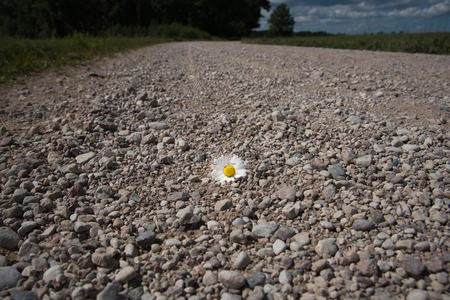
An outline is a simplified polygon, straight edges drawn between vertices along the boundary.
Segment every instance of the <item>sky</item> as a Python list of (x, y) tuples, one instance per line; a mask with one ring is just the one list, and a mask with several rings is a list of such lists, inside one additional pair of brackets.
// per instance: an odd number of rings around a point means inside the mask
[[(285, 3), (289, 7), (291, 15), (294, 17), (295, 23), (294, 31), (325, 31), (331, 33), (343, 33), (350, 34), (388, 32), (450, 32), (450, 0), (361, 0), (270, 0), (272, 10), (281, 3)], [(260, 21), (260, 30), (268, 29), (269, 25), (267, 21), (271, 12), (262, 10), (263, 17)]]

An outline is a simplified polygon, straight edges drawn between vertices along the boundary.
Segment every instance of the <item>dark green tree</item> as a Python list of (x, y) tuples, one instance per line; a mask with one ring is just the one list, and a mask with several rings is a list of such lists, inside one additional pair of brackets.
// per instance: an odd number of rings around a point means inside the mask
[(283, 4), (278, 5), (271, 14), (268, 21), (270, 25), (269, 30), (269, 35), (276, 35), (287, 36), (293, 34), (293, 29), (295, 22), (293, 18), (290, 13), (289, 9), (285, 3), (281, 3)]

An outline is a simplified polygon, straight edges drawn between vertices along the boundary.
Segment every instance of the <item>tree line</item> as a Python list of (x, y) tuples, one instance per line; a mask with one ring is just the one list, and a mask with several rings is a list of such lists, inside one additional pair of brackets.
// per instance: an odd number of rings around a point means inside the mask
[(266, 0), (82, 0), (0, 0), (0, 35), (34, 38), (62, 37), (78, 33), (87, 33), (93, 35), (103, 35), (108, 32), (120, 31), (121, 28), (140, 30), (147, 28), (153, 25), (177, 23), (198, 28), (214, 35), (228, 38), (246, 36), (255, 28), (259, 26), (258, 22), (261, 15), (261, 9), (270, 10), (270, 2)]

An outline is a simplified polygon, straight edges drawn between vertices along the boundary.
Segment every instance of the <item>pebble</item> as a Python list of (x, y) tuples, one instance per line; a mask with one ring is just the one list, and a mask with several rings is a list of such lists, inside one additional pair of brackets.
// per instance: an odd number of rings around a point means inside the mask
[(137, 238), (136, 241), (137, 245), (141, 248), (146, 249), (150, 248), (153, 243), (155, 240), (156, 236), (154, 232), (152, 231), (144, 231), (146, 232), (142, 232)]
[(122, 299), (122, 297), (119, 293), (119, 287), (114, 283), (108, 283), (104, 289), (97, 295), (96, 299), (99, 300), (118, 300)]
[(8, 266), (6, 267), (0, 267), (0, 291), (11, 288), (16, 286), (18, 282), (21, 277), (21, 275), (17, 270), (17, 269), (13, 267)]
[(267, 222), (258, 224), (253, 227), (252, 232), (255, 236), (260, 238), (269, 237), (278, 229), (278, 224), (273, 221), (269, 222)]
[(338, 248), (336, 244), (336, 239), (334, 238), (328, 238), (320, 240), (315, 248), (315, 250), (321, 257), (325, 258), (329, 258), (334, 256), (338, 250)]
[[(0, 125), (0, 267), (13, 267), (21, 276), (12, 288), (0, 292), (0, 298), (13, 297), (12, 291), (30, 291), (39, 299), (185, 299), (192, 300), (229, 298), (258, 299), (403, 299), (417, 289), (431, 299), (440, 299), (448, 290), (448, 264), (446, 228), (448, 224), (448, 109), (438, 109), (448, 101), (448, 85), (443, 74), (448, 74), (448, 57), (310, 48), (272, 47), (226, 42), (190, 42), (157, 45), (127, 53), (128, 60), (121, 57), (104, 59), (101, 70), (95, 64), (70, 70), (70, 76), (51, 72), (16, 83), (5, 95), (2, 117), (6, 126)], [(233, 153), (245, 161), (246, 177), (220, 185), (210, 176), (214, 158)], [(45, 273), (59, 264), (54, 276)], [(395, 60), (395, 77), (391, 69)]]
[(123, 268), (116, 274), (115, 279), (115, 281), (121, 283), (127, 282), (133, 279), (137, 274), (135, 269), (131, 266), (128, 266)]
[(263, 286), (265, 282), (266, 278), (266, 276), (263, 272), (254, 271), (251, 275), (245, 278), (247, 284), (250, 289), (252, 289), (256, 287), (257, 286)]
[(20, 238), (18, 234), (10, 228), (8, 227), (0, 227), (0, 247), (10, 250), (15, 250), (20, 240)]
[(286, 243), (283, 241), (279, 239), (277, 239), (273, 244), (273, 252), (277, 255), (284, 251), (287, 247)]
[(371, 221), (364, 219), (356, 219), (353, 223), (353, 229), (359, 231), (369, 231), (375, 228), (375, 224)]
[(11, 300), (36, 300), (38, 299), (36, 295), (33, 292), (25, 290), (18, 289), (10, 291)]
[(63, 271), (60, 265), (56, 265), (51, 267), (44, 272), (43, 277), (44, 282), (49, 283), (53, 281), (56, 281), (58, 277), (59, 276), (63, 274)]
[(239, 290), (240, 289), (245, 286), (246, 282), (244, 277), (241, 273), (236, 271), (223, 270), (218, 273), (218, 278), (219, 280), (226, 288)]
[(233, 268), (238, 269), (245, 269), (251, 262), (251, 260), (249, 256), (245, 251), (242, 251), (238, 253), (233, 261)]
[(93, 158), (94, 158), (96, 154), (93, 152), (86, 152), (88, 153), (81, 154), (77, 156), (76, 157), (76, 162), (79, 164), (84, 164), (89, 161)]
[(416, 289), (409, 292), (406, 298), (408, 300), (428, 300), (429, 298), (428, 292), (421, 290)]

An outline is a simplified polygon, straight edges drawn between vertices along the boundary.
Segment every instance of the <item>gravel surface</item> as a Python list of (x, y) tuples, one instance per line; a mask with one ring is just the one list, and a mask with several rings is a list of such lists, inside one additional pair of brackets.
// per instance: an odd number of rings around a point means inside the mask
[[(79, 67), (28, 77), (13, 85), (0, 87), (0, 174), (0, 297), (9, 299), (201, 299), (449, 299), (449, 165), (450, 56), (249, 45), (236, 42), (197, 42), (157, 45)], [(231, 152), (246, 161), (247, 177), (222, 186), (210, 177), (214, 158)]]

